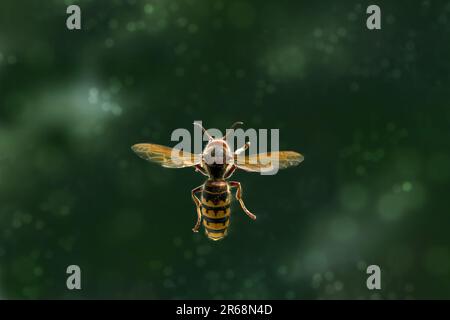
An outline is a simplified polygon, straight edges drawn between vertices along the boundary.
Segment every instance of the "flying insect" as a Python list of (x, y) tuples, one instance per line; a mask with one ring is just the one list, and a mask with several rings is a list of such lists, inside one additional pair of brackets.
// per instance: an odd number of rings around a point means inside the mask
[[(249, 142), (239, 149), (232, 151), (227, 140), (229, 136), (228, 134), (219, 139), (215, 139), (198, 123), (194, 123), (202, 128), (204, 134), (208, 136), (209, 141), (201, 154), (195, 154), (160, 145), (144, 143), (133, 145), (132, 149), (139, 157), (167, 168), (178, 168), (193, 167), (208, 178), (205, 183), (193, 189), (191, 195), (196, 207), (197, 215), (197, 221), (192, 230), (197, 233), (202, 223), (208, 238), (215, 241), (223, 239), (227, 234), (230, 223), (230, 206), (232, 197), (231, 189), (236, 188), (235, 196), (243, 210), (252, 220), (256, 220), (256, 216), (247, 209), (242, 198), (242, 187), (239, 181), (228, 181), (237, 168), (249, 172), (259, 172), (268, 169), (272, 166), (272, 160), (276, 159), (280, 169), (296, 166), (302, 162), (304, 158), (301, 154), (293, 151), (282, 151), (245, 155), (245, 151), (250, 146)], [(231, 130), (244, 123), (237, 122), (231, 126)], [(200, 199), (196, 195), (201, 193)]]

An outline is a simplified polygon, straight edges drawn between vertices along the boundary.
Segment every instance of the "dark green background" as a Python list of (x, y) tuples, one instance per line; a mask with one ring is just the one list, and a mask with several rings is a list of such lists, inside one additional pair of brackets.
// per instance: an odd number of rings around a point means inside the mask
[[(376, 1), (382, 10), (382, 31), (366, 30), (366, 1), (229, 1), (222, 0), (122, 1), (4, 1), (0, 5), (0, 297), (5, 298), (116, 298), (351, 299), (450, 298), (449, 205), (450, 153), (449, 148), (450, 94), (450, 1)], [(201, 119), (206, 127), (223, 129), (240, 119), (250, 128), (280, 128), (280, 148), (303, 152), (306, 160), (298, 167), (269, 176), (240, 172), (233, 177), (242, 182), (246, 204), (259, 218), (252, 222), (234, 202), (230, 234), (224, 241), (213, 243), (202, 234), (191, 233), (197, 215), (189, 191), (203, 182), (203, 176), (190, 169), (169, 170), (144, 162), (132, 153), (129, 146), (140, 141), (174, 146), (169, 134), (178, 127), (193, 130), (192, 121)], [(82, 10), (82, 31), (68, 31), (65, 26), (67, 4), (78, 3)], [(366, 266), (377, 263), (382, 269), (382, 290), (376, 292), (366, 289)], [(66, 268), (73, 263), (82, 268), (82, 291), (66, 290)]]

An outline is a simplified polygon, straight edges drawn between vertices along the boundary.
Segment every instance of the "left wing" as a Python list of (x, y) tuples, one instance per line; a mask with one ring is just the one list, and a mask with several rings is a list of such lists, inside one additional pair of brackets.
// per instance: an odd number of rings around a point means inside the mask
[(253, 172), (260, 172), (264, 170), (270, 170), (274, 166), (278, 164), (279, 169), (284, 169), (293, 166), (297, 166), (303, 161), (304, 157), (299, 153), (291, 151), (276, 151), (278, 152), (273, 152), (256, 154), (248, 156), (243, 156), (235, 155), (235, 163), (238, 168), (246, 171)]
[(137, 144), (132, 146), (132, 150), (141, 158), (159, 164), (164, 167), (169, 168), (181, 168), (194, 166), (201, 163), (201, 154), (196, 155), (191, 153), (168, 147), (160, 145), (154, 144), (147, 144), (143, 143), (141, 144)]

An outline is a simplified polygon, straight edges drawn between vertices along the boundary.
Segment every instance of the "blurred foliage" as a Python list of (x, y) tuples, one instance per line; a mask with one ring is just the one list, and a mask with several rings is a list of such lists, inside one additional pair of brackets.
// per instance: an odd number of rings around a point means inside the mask
[[(253, 1), (197, 0), (21, 1), (4, 0), (0, 6), (0, 295), (4, 298), (229, 298), (233, 299), (450, 298), (450, 262), (447, 197), (450, 177), (450, 90), (450, 1), (376, 1), (382, 8), (382, 31), (369, 32), (365, 26), (367, 1)], [(216, 244), (191, 231), (197, 215), (189, 191), (203, 182), (203, 177), (189, 169), (171, 171), (142, 161), (130, 151), (132, 143), (151, 142), (173, 146), (169, 136), (175, 128), (191, 128), (194, 119), (221, 130), (240, 119), (250, 128), (279, 128), (281, 148), (303, 152), (305, 159), (301, 166), (271, 177), (239, 172), (233, 177), (242, 182), (246, 204), (259, 218), (254, 223), (234, 204), (229, 237)], [(82, 10), (82, 31), (68, 31), (65, 26), (66, 6), (79, 3)], [(377, 264), (382, 268), (382, 291), (374, 292), (366, 290), (366, 265)], [(66, 266), (77, 263), (82, 269), (82, 291), (66, 290)]]

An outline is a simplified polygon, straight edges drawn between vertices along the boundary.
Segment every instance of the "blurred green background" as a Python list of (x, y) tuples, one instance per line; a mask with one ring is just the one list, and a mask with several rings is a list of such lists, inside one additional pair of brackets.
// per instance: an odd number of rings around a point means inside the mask
[[(382, 31), (366, 30), (366, 1), (251, 1), (199, 0), (21, 1), (3, 0), (0, 5), (0, 298), (83, 298), (326, 299), (363, 299), (450, 298), (449, 204), (448, 199), (450, 172), (450, 77), (450, 1), (376, 1), (382, 10)], [(191, 233), (197, 216), (189, 191), (203, 182), (204, 177), (190, 169), (170, 170), (145, 162), (131, 152), (130, 145), (143, 141), (173, 146), (169, 136), (176, 127), (193, 130), (192, 121), (201, 119), (206, 127), (224, 129), (239, 119), (249, 128), (280, 128), (280, 148), (303, 152), (306, 160), (298, 167), (269, 176), (239, 172), (233, 178), (242, 182), (247, 207), (259, 217), (252, 222), (234, 202), (229, 236), (222, 242), (210, 242), (203, 233)], [(366, 266), (377, 263), (382, 269), (382, 290), (374, 292), (366, 289)], [(66, 30), (66, 7), (78, 3), (82, 11), (82, 31)], [(66, 268), (75, 263), (82, 269), (82, 291), (66, 290)]]

